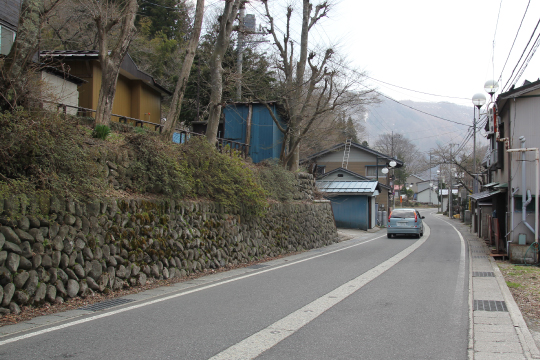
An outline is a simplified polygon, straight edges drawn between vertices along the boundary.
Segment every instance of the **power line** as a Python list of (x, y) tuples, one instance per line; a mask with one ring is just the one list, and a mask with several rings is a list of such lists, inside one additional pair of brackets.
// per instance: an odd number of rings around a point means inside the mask
[(502, 79), (502, 75), (506, 66), (510, 56), (515, 43), (518, 36), (525, 17), (527, 13), (530, 4), (530, 0), (529, 0), (526, 8), (519, 26), (514, 39), (503, 67), (500, 74), (498, 81), (499, 81)]
[[(376, 91), (373, 91), (380, 95), (401, 105), (411, 109), (430, 116), (441, 119), (442, 120), (465, 126), (471, 126), (468, 124), (466, 124), (455, 121), (448, 119), (432, 114), (426, 112), (413, 107), (400, 102), (388, 96)], [(354, 70), (349, 69), (349, 70), (354, 72)]]
[(526, 51), (540, 23), (540, 19), (539, 19), (529, 39), (526, 46), (523, 51), (510, 76), (507, 82), (503, 88), (508, 90), (507, 86), (510, 82), (513, 76), (515, 71), (520, 63), (522, 58)]
[(406, 90), (414, 92), (432, 96), (440, 97), (457, 99), (466, 100), (471, 100), (468, 98), (458, 97), (442, 95), (419, 91), (396, 85), (380, 80), (374, 78), (367, 75), (363, 75), (366, 77), (372, 80), (392, 86)]
[(492, 73), (492, 78), (494, 78), (494, 64), (495, 46), (495, 41), (498, 25), (500, 14), (501, 9), (502, 5), (502, 0), (500, 0), (500, 2), (497, 19), (494, 33), (492, 45), (492, 69), (493, 75)]

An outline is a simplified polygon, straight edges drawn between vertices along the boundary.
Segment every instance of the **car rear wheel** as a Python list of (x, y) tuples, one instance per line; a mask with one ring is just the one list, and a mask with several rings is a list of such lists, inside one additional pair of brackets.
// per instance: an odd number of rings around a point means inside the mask
[(393, 236), (391, 234), (387, 234), (387, 238), (391, 238)]

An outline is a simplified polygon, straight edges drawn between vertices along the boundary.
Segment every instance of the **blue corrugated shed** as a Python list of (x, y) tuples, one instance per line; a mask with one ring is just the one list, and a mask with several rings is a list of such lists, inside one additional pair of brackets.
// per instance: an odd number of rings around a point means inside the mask
[(329, 198), (330, 199), (337, 228), (349, 228), (365, 230), (369, 229), (368, 220), (369, 222), (369, 209), (368, 196), (356, 195), (342, 195)]
[[(247, 123), (249, 105), (251, 104), (252, 108), (251, 131), (250, 142), (250, 150), (249, 154), (255, 164), (266, 159), (279, 159), (283, 138), (283, 134), (274, 122), (268, 110), (264, 104), (257, 103), (233, 103), (225, 106), (223, 112), (225, 119), (225, 126), (223, 138), (243, 143), (246, 143)], [(274, 102), (270, 106), (277, 119), (279, 120), (282, 127), (286, 127), (277, 110), (277, 106)]]
[(374, 196), (378, 195), (378, 189), (379, 183), (376, 181), (355, 180), (343, 181), (316, 180), (316, 185), (320, 191), (329, 194), (328, 198), (331, 202), (335, 220), (337, 227), (367, 230), (375, 225), (370, 222), (370, 218), (375, 209), (375, 200)]

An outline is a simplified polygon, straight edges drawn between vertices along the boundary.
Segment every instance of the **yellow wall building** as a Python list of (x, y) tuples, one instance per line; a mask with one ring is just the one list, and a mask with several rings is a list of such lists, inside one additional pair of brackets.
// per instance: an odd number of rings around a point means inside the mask
[[(123, 60), (118, 78), (115, 97), (112, 112), (116, 115), (138, 119), (156, 124), (161, 124), (161, 102), (163, 97), (172, 93), (155, 82), (151, 76), (139, 70), (129, 54)], [(41, 51), (41, 58), (45, 61), (50, 60), (61, 63), (62, 68), (71, 74), (88, 82), (78, 87), (79, 95), (79, 107), (96, 110), (101, 84), (101, 68), (98, 58), (98, 51), (90, 51)], [(119, 121), (119, 117), (113, 116), (111, 121)]]

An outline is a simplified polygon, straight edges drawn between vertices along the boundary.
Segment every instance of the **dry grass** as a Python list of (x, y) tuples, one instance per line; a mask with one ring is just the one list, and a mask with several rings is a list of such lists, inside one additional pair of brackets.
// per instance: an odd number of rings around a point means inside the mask
[(507, 262), (498, 261), (497, 263), (513, 296), (529, 326), (535, 330), (540, 332), (540, 268), (535, 266), (528, 266), (514, 265)]

